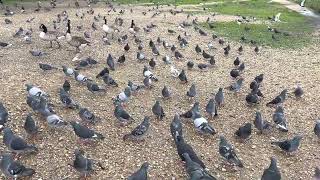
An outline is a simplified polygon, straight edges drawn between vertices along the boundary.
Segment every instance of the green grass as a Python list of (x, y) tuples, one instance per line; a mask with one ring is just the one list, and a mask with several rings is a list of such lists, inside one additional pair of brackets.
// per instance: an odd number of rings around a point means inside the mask
[[(305, 2), (305, 6), (315, 10), (316, 12), (320, 13), (320, 0), (306, 0)], [(303, 1), (301, 0), (291, 0), (299, 4)]]
[[(311, 42), (312, 37), (311, 36), (313, 29), (309, 20), (305, 17), (296, 12), (292, 11), (277, 3), (267, 3), (267, 0), (250, 0), (252, 1), (227, 3), (207, 6), (210, 11), (218, 12), (222, 14), (250, 16), (256, 17), (260, 24), (241, 24), (240, 26), (235, 22), (218, 22), (214, 23), (215, 27), (213, 31), (217, 33), (218, 35), (226, 37), (232, 40), (240, 41), (240, 38), (243, 36), (249, 40), (254, 40), (260, 45), (273, 47), (276, 48), (300, 48)], [(267, 19), (280, 12), (282, 13), (280, 17), (281, 22), (271, 22)], [(275, 28), (286, 33), (279, 33), (275, 34), (267, 29), (268, 24), (271, 28)], [(274, 34), (276, 40), (272, 39), (272, 34)], [(250, 30), (246, 31), (244, 27), (248, 27)], [(205, 23), (204, 26), (208, 27)]]

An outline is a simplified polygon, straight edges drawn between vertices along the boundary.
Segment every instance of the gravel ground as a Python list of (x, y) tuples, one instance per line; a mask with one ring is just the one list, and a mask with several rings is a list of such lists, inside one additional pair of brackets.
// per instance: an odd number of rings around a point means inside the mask
[[(24, 164), (36, 169), (36, 173), (31, 179), (75, 179), (80, 175), (68, 165), (74, 158), (73, 153), (76, 148), (81, 148), (93, 159), (100, 161), (106, 169), (97, 171), (90, 179), (123, 179), (140, 167), (143, 162), (148, 161), (151, 165), (149, 172), (150, 179), (186, 179), (186, 173), (184, 167), (179, 158), (169, 131), (169, 125), (176, 111), (180, 113), (189, 109), (193, 102), (188, 101), (185, 93), (192, 83), (196, 83), (200, 105), (204, 114), (204, 108), (208, 100), (219, 88), (228, 86), (232, 81), (228, 73), (233, 66), (233, 61), (237, 56), (246, 64), (244, 88), (237, 94), (225, 91), (226, 105), (219, 110), (219, 117), (210, 121), (218, 132), (215, 136), (205, 137), (198, 134), (191, 123), (184, 122), (184, 131), (186, 140), (202, 158), (211, 173), (216, 175), (221, 179), (257, 179), (261, 177), (263, 171), (269, 164), (271, 156), (277, 157), (283, 179), (311, 179), (315, 167), (320, 165), (319, 142), (313, 133), (314, 124), (320, 113), (319, 107), (320, 75), (320, 45), (316, 44), (297, 50), (286, 50), (263, 48), (259, 54), (254, 53), (253, 47), (244, 45), (244, 54), (238, 55), (237, 50), (240, 44), (233, 42), (228, 42), (231, 46), (231, 51), (228, 57), (224, 57), (222, 47), (214, 40), (214, 45), (219, 49), (209, 52), (215, 55), (216, 66), (208, 71), (188, 70), (186, 73), (190, 81), (188, 85), (181, 85), (178, 79), (171, 77), (169, 67), (162, 62), (161, 58), (157, 58), (157, 65), (153, 72), (160, 79), (152, 90), (146, 90), (133, 97), (129, 102), (127, 109), (137, 121), (129, 126), (121, 128), (117, 126), (111, 99), (125, 88), (128, 80), (141, 84), (143, 79), (142, 72), (144, 64), (136, 62), (136, 47), (130, 35), (130, 51), (126, 54), (127, 60), (124, 66), (119, 66), (110, 74), (119, 82), (119, 88), (110, 88), (105, 95), (93, 95), (86, 88), (71, 80), (72, 89), (71, 96), (83, 106), (87, 107), (104, 120), (91, 127), (106, 136), (106, 140), (97, 143), (94, 147), (77, 144), (78, 139), (71, 129), (61, 130), (49, 130), (39, 115), (34, 115), (42, 131), (37, 139), (33, 141), (40, 149), (38, 155), (24, 156), (20, 159)], [(48, 24), (64, 9), (58, 8), (49, 12), (29, 13), (24, 15), (18, 14), (12, 17), (13, 25), (4, 24), (4, 17), (0, 17), (0, 41), (9, 42), (14, 45), (7, 49), (0, 49), (0, 99), (10, 112), (9, 125), (17, 134), (26, 137), (23, 125), (26, 116), (31, 110), (26, 103), (26, 93), (24, 84), (32, 83), (38, 86), (50, 94), (52, 102), (56, 105), (55, 110), (67, 121), (80, 120), (76, 111), (63, 109), (59, 102), (57, 93), (64, 80), (64, 74), (59, 71), (53, 71), (49, 73), (43, 73), (38, 67), (39, 61), (57, 66), (65, 65), (71, 66), (75, 63), (71, 61), (75, 55), (74, 49), (64, 42), (61, 49), (48, 48), (49, 44), (40, 40), (38, 36), (38, 28), (41, 23)], [(255, 110), (260, 110), (267, 120), (272, 121), (273, 109), (264, 105), (286, 87), (291, 92), (296, 83), (301, 83), (306, 93), (302, 100), (297, 100), (291, 96), (284, 104), (286, 114), (289, 126), (289, 132), (285, 134), (275, 130), (269, 135), (258, 135), (255, 129), (249, 142), (243, 143), (236, 141), (233, 135), (240, 125), (246, 122), (253, 122)], [(177, 23), (186, 19), (186, 15), (180, 14), (174, 16), (168, 13), (166, 19), (161, 15), (151, 19), (152, 12), (143, 17), (141, 11), (148, 7), (134, 7), (134, 13), (127, 12), (120, 17), (125, 18), (125, 25), (123, 30), (127, 32), (131, 19), (135, 20), (137, 25), (142, 27), (151, 22), (159, 26), (148, 34), (139, 34), (144, 41), (146, 54), (149, 59), (152, 55), (148, 47), (149, 38), (155, 40), (159, 36), (167, 41), (176, 42), (177, 35), (168, 35), (167, 28), (177, 29)], [(105, 65), (108, 53), (118, 57), (124, 53), (123, 46), (114, 41), (111, 46), (105, 46), (101, 40), (103, 30), (92, 32), (92, 45), (83, 51), (83, 56), (91, 56), (100, 62), (96, 67), (82, 71), (83, 74), (93, 78)], [(245, 167), (242, 171), (228, 172), (222, 167), (222, 160), (218, 152), (219, 134), (223, 134), (234, 146)], [(189, 47), (181, 51), (185, 56), (184, 61), (173, 61), (179, 69), (186, 69), (186, 60), (193, 60), (197, 62), (205, 62), (196, 55), (194, 48), (197, 43), (206, 50), (206, 44), (212, 40), (211, 36), (201, 37), (190, 27), (186, 32), (192, 36), (188, 38), (190, 43)], [(254, 108), (247, 107), (244, 99), (249, 89), (249, 82), (259, 73), (265, 73), (265, 78), (262, 89), (265, 96), (260, 105)], [(300, 149), (295, 156), (287, 156), (270, 145), (270, 140), (291, 138), (295, 133), (304, 135)], [(149, 135), (144, 142), (138, 143), (123, 142), (122, 136), (139, 124), (146, 115), (152, 116), (150, 131)], [(160, 99), (162, 89), (165, 84), (173, 91), (173, 99), (166, 101), (160, 100), (167, 116), (159, 123), (152, 115), (151, 108), (156, 99)], [(76, 25), (84, 25), (85, 30), (89, 29), (93, 20), (92, 16), (87, 15), (83, 21), (75, 16), (76, 9), (67, 9), (72, 21), (72, 30), (74, 34), (82, 36), (83, 31), (76, 32)], [(20, 38), (12, 38), (12, 35), (20, 26), (24, 28), (32, 27), (34, 31), (32, 44), (24, 44)], [(33, 57), (28, 51), (34, 49), (41, 49), (49, 54), (41, 58)], [(106, 10), (100, 7), (94, 9), (96, 14), (107, 15)], [(107, 16), (110, 23), (117, 17), (116, 12)], [(160, 51), (161, 55), (172, 54), (161, 46)], [(36, 17), (32, 24), (24, 22), (30, 17)], [(0, 150), (5, 152), (4, 146), (0, 146)], [(98, 24), (102, 26), (102, 18)]]

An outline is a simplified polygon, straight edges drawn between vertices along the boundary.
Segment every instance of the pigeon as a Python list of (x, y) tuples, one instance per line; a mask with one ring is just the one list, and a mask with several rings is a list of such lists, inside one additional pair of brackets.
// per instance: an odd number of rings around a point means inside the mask
[(165, 64), (171, 64), (172, 62), (171, 63), (171, 58), (167, 55), (162, 58), (162, 59)]
[(200, 113), (199, 106), (199, 102), (195, 102), (192, 108), (188, 111), (183, 114), (180, 115), (180, 117), (187, 118), (189, 119), (195, 116), (196, 113)]
[(44, 71), (48, 71), (56, 69), (59, 69), (51, 65), (42, 63), (39, 63), (40, 70), (41, 69)]
[(4, 107), (3, 103), (0, 102), (0, 129), (2, 129), (7, 121), (8, 119), (9, 114), (6, 108)]
[(260, 74), (253, 79), (260, 85), (262, 82), (264, 78), (264, 74)]
[(85, 76), (76, 71), (74, 71), (74, 77), (77, 82), (84, 83), (88, 81), (88, 78)]
[(202, 55), (204, 59), (208, 59), (212, 57), (211, 55), (207, 53), (203, 50), (202, 53)]
[(124, 49), (127, 53), (130, 49), (130, 47), (128, 43), (124, 46)]
[(79, 113), (78, 113), (80, 118), (81, 118), (82, 121), (90, 123), (94, 123), (93, 124), (101, 120), (99, 117), (95, 116), (95, 114), (90, 111), (86, 108), (80, 108)]
[(148, 180), (148, 172), (147, 172), (149, 167), (149, 163), (147, 162), (146, 162), (142, 164), (139, 170), (134, 173), (128, 177), (128, 180)]
[(200, 63), (199, 62), (198, 67), (200, 70), (204, 71), (208, 70), (209, 66), (208, 64)]
[(196, 112), (194, 116), (192, 117), (194, 125), (197, 130), (198, 131), (203, 134), (208, 134), (215, 135), (216, 133), (215, 129), (211, 126), (205, 118), (200, 115), (200, 113)]
[(178, 77), (180, 73), (179, 70), (172, 65), (170, 67), (170, 72), (173, 77), (176, 78)]
[(158, 56), (160, 55), (159, 50), (154, 46), (153, 48), (152, 46), (152, 51), (153, 55)]
[(124, 91), (119, 94), (114, 100), (114, 104), (120, 104), (128, 102), (131, 96), (131, 92), (130, 87), (126, 87)]
[(123, 55), (119, 57), (117, 61), (118, 63), (123, 64), (124, 63), (126, 59), (125, 55)]
[(132, 123), (134, 120), (123, 108), (121, 105), (117, 105), (115, 108), (114, 112), (114, 116), (116, 117), (120, 124), (121, 125), (126, 125)]
[(292, 137), (294, 138), (289, 140), (279, 141), (271, 142), (272, 145), (275, 145), (281, 147), (279, 148), (286, 152), (289, 153), (297, 151), (300, 145), (300, 142), (302, 138), (302, 136), (298, 135), (294, 137)]
[(27, 153), (36, 152), (39, 150), (33, 145), (28, 145), (26, 141), (20, 137), (14, 134), (10, 128), (6, 127), (3, 131), (4, 132), (3, 141), (3, 142), (5, 145), (9, 150), (18, 154), (23, 153)]
[(243, 52), (243, 46), (241, 45), (238, 49), (239, 54), (240, 53)]
[(12, 21), (11, 20), (6, 18), (5, 20), (4, 20), (6, 24), (12, 24)]
[(163, 120), (163, 119), (165, 116), (164, 110), (163, 110), (162, 106), (161, 106), (159, 101), (157, 100), (153, 106), (152, 109), (153, 114), (157, 117), (158, 120)]
[(244, 62), (240, 64), (238, 68), (239, 71), (242, 72), (244, 71), (245, 67), (245, 66)]
[(188, 92), (187, 90), (187, 96), (190, 98), (194, 98), (196, 95), (197, 94), (195, 84), (192, 84), (189, 90)]
[(171, 123), (170, 126), (170, 131), (173, 138), (175, 142), (176, 144), (178, 140), (177, 137), (180, 136), (182, 137), (182, 124), (180, 118), (178, 114), (175, 114), (174, 118)]
[(184, 153), (183, 156), (185, 160), (186, 164), (187, 173), (189, 174), (190, 179), (198, 179), (213, 180), (217, 180), (217, 179), (208, 173), (201, 165), (196, 162), (193, 161), (190, 157), (188, 153)]
[(254, 126), (258, 129), (260, 133), (264, 133), (263, 132), (270, 129), (271, 128), (271, 124), (263, 119), (261, 113), (258, 111), (256, 111), (255, 115)]
[(282, 106), (278, 106), (276, 110), (273, 115), (273, 120), (277, 125), (277, 129), (278, 127), (281, 131), (285, 132), (288, 132), (287, 121), (285, 117), (284, 110)]
[(161, 92), (164, 99), (169, 99), (171, 97), (171, 93), (167, 87), (168, 86), (164, 86), (164, 87)]
[(46, 93), (42, 90), (39, 88), (35, 86), (30, 84), (26, 84), (25, 87), (26, 85), (26, 90), (28, 91), (28, 95), (32, 96), (36, 96), (40, 97), (41, 96), (46, 97), (48, 96), (47, 93)]
[(64, 74), (67, 76), (73, 76), (75, 72), (72, 68), (69, 68), (65, 66), (62, 66)]
[(147, 66), (144, 66), (143, 73), (144, 77), (148, 77), (152, 80), (154, 81), (158, 81), (158, 80), (148, 68)]
[(223, 88), (219, 88), (219, 89), (216, 95), (215, 96), (215, 102), (217, 103), (218, 107), (219, 107), (223, 106), (224, 102), (224, 97)]
[(136, 56), (139, 61), (142, 61), (146, 59), (144, 54), (141, 52), (137, 52), (137, 56)]
[(180, 52), (176, 50), (174, 53), (175, 58), (178, 60), (183, 58), (184, 57)]
[(313, 177), (313, 180), (319, 180), (320, 178), (320, 170), (317, 166), (315, 169), (315, 173)]
[(67, 80), (66, 79), (62, 87), (64, 91), (69, 92), (71, 88), (70, 82)]
[(242, 86), (243, 82), (243, 80), (245, 79), (241, 78), (236, 81), (236, 82), (229, 86), (229, 90), (235, 92), (239, 92)]
[(147, 135), (150, 124), (150, 118), (146, 116), (143, 121), (144, 122), (142, 122), (136, 127), (131, 131), (132, 132), (123, 136), (123, 140), (139, 141), (143, 140), (146, 135)]
[(109, 74), (109, 71), (107, 67), (104, 68), (104, 69), (99, 72), (96, 76), (96, 78), (104, 77), (106, 74)]
[(294, 91), (294, 94), (296, 98), (301, 98), (303, 96), (304, 92), (300, 85), (297, 85), (297, 86)]
[(152, 69), (153, 68), (156, 66), (156, 62), (155, 62), (154, 58), (150, 58), (152, 59), (149, 61), (149, 65)]
[(2, 172), (6, 177), (14, 179), (20, 179), (18, 178), (28, 177), (32, 176), (35, 172), (35, 170), (31, 168), (28, 168), (23, 165), (19, 162), (14, 160), (14, 159), (11, 154), (7, 154), (7, 153), (1, 155), (0, 168)]
[(47, 55), (48, 54), (39, 50), (30, 50), (29, 52), (34, 56), (39, 57)]
[(149, 89), (153, 87), (152, 82), (152, 81), (149, 77), (145, 77), (144, 81), (143, 79), (144, 87), (149, 88)]
[(247, 100), (245, 101), (249, 104), (247, 105), (254, 105), (259, 103), (260, 102), (260, 98), (257, 93), (256, 91), (253, 91), (251, 92), (247, 95), (245, 99)]
[(230, 75), (232, 78), (236, 78), (240, 76), (240, 71), (237, 69), (233, 69), (230, 71)]
[(181, 83), (187, 83), (188, 82), (187, 77), (185, 73), (185, 71), (183, 68), (182, 70), (178, 76), (179, 79)]
[(91, 81), (87, 81), (87, 85), (86, 85), (88, 90), (93, 93), (104, 92), (106, 91), (106, 89)]
[(55, 114), (50, 114), (52, 115), (48, 115), (46, 118), (47, 124), (48, 122), (49, 127), (55, 128), (59, 128), (64, 127), (68, 125), (68, 123), (62, 119), (62, 118)]
[(20, 37), (23, 33), (24, 35), (24, 31), (22, 27), (21, 27), (17, 30), (19, 31), (15, 31), (17, 32), (12, 36), (15, 37)]
[(38, 113), (39, 113), (44, 116), (50, 115), (53, 111), (49, 106), (46, 99), (44, 97), (40, 96), (32, 96), (28, 95), (27, 98), (27, 102), (28, 106), (32, 108), (32, 110)]
[(38, 126), (36, 126), (36, 124), (33, 118), (32, 117), (31, 113), (29, 113), (26, 118), (24, 125), (24, 128), (26, 132), (28, 135), (32, 135), (32, 136), (38, 133)]
[(202, 52), (202, 51), (198, 44), (197, 44), (195, 48), (196, 53), (199, 54)]
[(254, 79), (250, 84), (250, 89), (255, 90), (257, 90), (259, 87), (258, 81), (257, 83)]
[(274, 105), (278, 105), (284, 102), (286, 98), (287, 90), (288, 89), (284, 89), (280, 94), (281, 95), (276, 96), (273, 100), (267, 103), (267, 106)]
[(107, 64), (112, 71), (116, 70), (115, 69), (115, 66), (113, 58), (110, 53), (107, 58)]
[(0, 47), (5, 48), (12, 46), (13, 45), (8, 43), (2, 42), (0, 42)]
[(261, 178), (261, 180), (281, 180), (281, 174), (277, 166), (277, 161), (274, 157), (270, 157), (271, 161), (270, 166), (266, 169), (265, 169)]
[(187, 64), (188, 69), (192, 69), (194, 67), (194, 63), (192, 61), (188, 61)]
[(72, 165), (77, 171), (81, 173), (81, 176), (85, 177), (93, 172), (93, 162), (92, 160), (87, 158), (83, 155), (83, 151), (76, 149), (74, 153), (75, 155), (75, 160), (73, 161), (73, 165)]
[(207, 104), (205, 109), (207, 113), (208, 113), (210, 118), (212, 118), (216, 116), (218, 116), (217, 107), (215, 100), (212, 98), (208, 101), (208, 104)]
[(107, 86), (118, 87), (118, 83), (108, 74), (106, 74), (103, 76), (103, 80), (104, 82)]
[(186, 153), (190, 155), (191, 160), (199, 164), (202, 168), (206, 168), (205, 164), (203, 163), (194, 151), (192, 147), (188, 144), (185, 142), (183, 137), (179, 135), (177, 138), (176, 144), (177, 150), (179, 156), (182, 161), (186, 161), (182, 154)]
[(135, 93), (144, 88), (144, 86), (143, 85), (139, 85), (135, 84), (131, 81), (129, 79), (128, 83), (128, 87), (129, 87), (131, 92), (134, 93)]
[(234, 164), (239, 167), (242, 168), (244, 167), (242, 163), (239, 159), (234, 151), (234, 150), (231, 144), (228, 143), (224, 136), (221, 135), (220, 137), (219, 150), (219, 154), (226, 160), (231, 164)]
[(91, 139), (102, 140), (106, 138), (101, 134), (96, 132), (95, 131), (88, 128), (87, 127), (80, 124), (77, 122), (73, 121), (69, 124), (71, 124), (76, 135), (81, 139)]
[(252, 132), (252, 124), (250, 123), (245, 123), (244, 125), (239, 127), (239, 128), (235, 133), (236, 137), (237, 137), (242, 140), (245, 140), (249, 138)]
[(320, 139), (320, 120), (317, 120), (314, 128), (314, 132), (316, 136)]
[(59, 94), (60, 100), (62, 103), (64, 107), (72, 109), (77, 109), (79, 107), (77, 103), (70, 97), (69, 93), (68, 93), (62, 88), (59, 89)]
[(233, 62), (235, 66), (239, 66), (240, 64), (240, 58), (238, 57), (233, 61), (235, 62)]

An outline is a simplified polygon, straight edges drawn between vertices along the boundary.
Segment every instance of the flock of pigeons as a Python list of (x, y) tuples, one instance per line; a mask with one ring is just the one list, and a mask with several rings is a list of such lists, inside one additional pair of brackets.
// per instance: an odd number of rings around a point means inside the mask
[[(194, 52), (202, 56), (206, 63), (199, 63), (195, 66), (193, 61), (186, 62), (186, 70), (179, 71), (174, 65), (174, 60), (179, 61), (185, 57), (179, 50), (188, 46), (188, 35), (184, 29), (193, 27), (200, 36), (210, 36), (198, 24), (197, 20), (193, 19), (191, 24), (185, 21), (177, 26), (182, 35), (172, 29), (168, 29), (168, 34), (172, 35), (179, 34), (177, 38), (179, 44), (170, 44), (163, 39), (159, 37), (154, 41), (144, 42), (138, 37), (157, 28), (157, 25), (151, 23), (142, 29), (136, 25), (133, 19), (129, 27), (125, 27), (125, 20), (120, 17), (126, 12), (122, 8), (114, 23), (107, 22), (107, 16), (96, 15), (91, 7), (87, 13), (77, 12), (76, 16), (81, 19), (87, 15), (93, 17), (92, 29), (106, 33), (102, 40), (107, 46), (115, 43), (123, 44), (123, 50), (127, 52), (133, 49), (129, 44), (132, 38), (138, 49), (136, 60), (145, 64), (142, 74), (144, 78), (141, 84), (136, 84), (130, 81), (123, 91), (113, 98), (114, 114), (120, 125), (125, 126), (135, 121), (126, 110), (126, 104), (141, 91), (150, 91), (159, 78), (151, 72), (158, 62), (155, 57), (161, 56), (160, 48), (162, 45), (165, 51), (171, 51), (172, 56), (166, 55), (162, 57), (163, 63), (170, 65), (171, 75), (181, 83), (187, 85), (190, 81), (185, 71), (196, 68), (205, 71), (216, 65), (214, 55), (197, 45)], [(30, 108), (45, 119), (48, 127), (54, 129), (71, 127), (83, 144), (104, 140), (104, 135), (87, 127), (86, 124), (94, 124), (102, 120), (87, 108), (83, 107), (70, 96), (71, 86), (69, 81), (73, 79), (93, 93), (105, 93), (107, 87), (117, 87), (118, 83), (112, 77), (110, 71), (116, 71), (117, 64), (124, 64), (127, 59), (125, 54), (116, 59), (110, 53), (107, 58), (107, 66), (94, 78), (102, 79), (105, 85), (100, 85), (91, 78), (80, 73), (81, 69), (89, 68), (99, 62), (90, 57), (79, 59), (76, 67), (55, 67), (49, 64), (39, 63), (40, 70), (47, 71), (58, 69), (65, 74), (66, 80), (59, 90), (59, 96), (62, 104), (66, 108), (78, 111), (79, 116), (83, 122), (66, 122), (55, 112), (53, 106), (50, 102), (50, 95), (34, 85), (26, 84), (27, 95), (26, 101)], [(213, 126), (200, 111), (199, 103), (195, 100), (194, 107), (182, 114), (175, 114), (170, 126), (171, 135), (175, 143), (178, 155), (185, 164), (187, 173), (192, 180), (217, 179), (207, 171), (205, 165), (190, 145), (184, 139), (183, 130), (181, 119), (188, 119), (202, 135), (213, 135), (217, 133)], [(16, 178), (28, 176), (32, 176), (36, 171), (21, 164), (17, 159), (19, 155), (23, 155), (39, 151), (37, 147), (29, 144), (21, 137), (15, 134), (6, 124), (9, 114), (3, 103), (0, 103), (0, 123), (3, 134), (3, 143), (11, 153), (2, 154), (0, 165), (1, 171), (8, 177)], [(48, 31), (46, 24), (41, 24), (38, 38), (49, 43), (52, 48), (55, 42), (60, 49), (60, 42), (65, 41), (71, 46), (76, 48), (76, 52), (80, 53), (86, 46), (90, 46), (91, 33), (85, 32), (84, 37), (74, 36), (71, 32), (71, 23), (67, 11), (58, 14), (53, 24), (54, 30)], [(261, 133), (266, 133), (273, 128), (277, 128), (284, 133), (289, 131), (282, 103), (286, 100), (288, 91), (285, 89), (266, 105), (275, 108), (273, 116), (273, 124), (264, 120), (260, 112), (256, 112), (254, 123), (245, 123), (234, 133), (236, 138), (244, 142), (252, 136), (252, 124)], [(229, 165), (244, 168), (243, 163), (238, 157), (233, 147), (224, 136), (220, 134), (219, 153)], [(94, 160), (87, 158), (82, 150), (75, 149), (75, 158), (72, 166), (85, 177), (91, 174), (94, 170)], [(259, 104), (264, 96), (260, 89), (265, 75), (260, 74), (253, 79), (250, 85), (250, 90), (244, 100), (251, 106)], [(245, 64), (238, 57), (234, 61), (234, 67), (229, 73), (234, 82), (226, 89), (236, 93), (240, 91), (244, 78), (242, 73), (245, 69)], [(123, 136), (123, 141), (142, 141), (147, 135), (152, 117), (146, 116), (141, 123), (128, 134)], [(205, 108), (209, 118), (215, 118), (218, 114), (218, 110), (224, 107), (224, 88), (219, 88), (214, 97), (209, 100)], [(302, 136), (298, 135), (291, 139), (273, 142), (270, 144), (277, 146), (283, 151), (290, 154), (298, 150)], [(281, 173), (277, 166), (277, 160), (272, 156), (270, 166), (263, 171), (261, 180), (281, 180)], [(25, 120), (24, 129), (31, 137), (38, 133), (38, 127), (30, 112)], [(149, 166), (147, 162), (142, 164), (140, 169), (128, 177), (129, 180), (143, 180), (148, 179), (147, 171)], [(155, 118), (161, 121), (167, 115), (158, 99), (151, 108)], [(31, 44), (32, 31), (20, 28), (14, 36), (23, 38)], [(191, 84), (190, 88), (185, 95), (190, 99), (194, 99), (197, 93), (195, 84)], [(170, 99), (172, 95), (169, 87), (164, 86), (161, 92), (164, 100)], [(298, 85), (293, 92), (297, 99), (303, 98), (303, 89)], [(216, 35), (212, 35), (212, 41), (217, 41), (222, 47), (227, 43)], [(320, 121), (317, 121), (313, 132), (320, 138)], [(39, 51), (29, 51), (34, 56), (45, 56), (46, 53)], [(224, 55), (228, 56), (231, 46), (226, 44), (224, 48)], [(316, 168), (314, 179), (320, 179), (320, 169)], [(145, 51), (151, 51), (154, 56), (150, 59), (146, 58)], [(5, 15), (9, 17), (15, 14), (6, 7)], [(159, 16), (161, 13), (156, 6), (152, 17)], [(58, 31), (57, 25), (66, 26), (66, 32)], [(0, 42), (0, 47), (11, 47), (10, 43)], [(211, 42), (207, 44), (209, 50), (217, 48)], [(118, 12), (112, 4), (107, 4), (111, 11)], [(96, 23), (103, 19), (104, 24), (100, 28)], [(243, 47), (239, 46), (238, 52), (243, 54)], [(171, 9), (170, 14), (182, 13)], [(10, 19), (5, 19), (6, 24), (12, 23)], [(259, 53), (259, 47), (255, 46), (254, 51)], [(40, 11), (42, 7), (38, 4), (36, 11)], [(21, 13), (26, 13), (23, 7)], [(30, 24), (33, 19), (27, 19)], [(75, 7), (79, 7), (78, 0)], [(79, 31), (83, 27), (77, 27)], [(51, 5), (56, 2), (52, 0)], [(148, 11), (142, 14), (147, 15)], [(187, 19), (191, 18), (188, 14)], [(98, 166), (103, 169), (102, 165)]]

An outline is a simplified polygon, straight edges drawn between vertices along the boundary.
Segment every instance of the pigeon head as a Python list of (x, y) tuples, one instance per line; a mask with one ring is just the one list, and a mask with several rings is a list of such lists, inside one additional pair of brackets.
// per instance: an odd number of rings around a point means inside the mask
[(29, 84), (25, 84), (25, 85), (27, 89), (28, 92), (32, 87), (33, 89), (33, 85)]
[(227, 142), (227, 141), (223, 135), (220, 135), (219, 139), (220, 137), (220, 144), (226, 144)]
[(146, 169), (146, 171), (149, 167), (151, 165), (147, 162), (146, 162), (141, 165), (141, 169)]
[(125, 95), (128, 97), (132, 96), (131, 95), (131, 91), (129, 87), (126, 87), (124, 91)]
[(304, 136), (298, 135), (294, 137), (293, 140), (296, 141), (300, 141), (303, 137)]
[(277, 160), (273, 157), (270, 158), (271, 162), (269, 168), (270, 169), (276, 170), (277, 168)]
[(276, 113), (283, 113), (284, 111), (284, 110), (282, 106), (278, 106), (276, 110)]
[(84, 154), (83, 150), (79, 149), (76, 149), (74, 152), (75, 156), (83, 155)]

